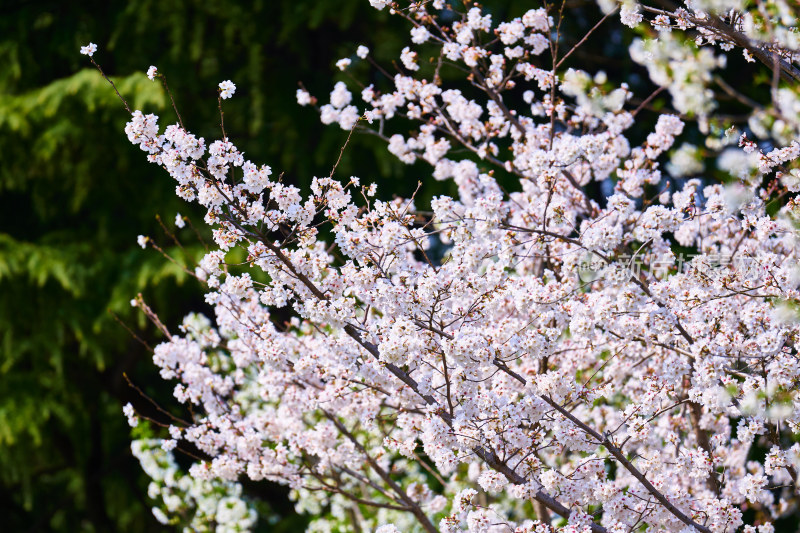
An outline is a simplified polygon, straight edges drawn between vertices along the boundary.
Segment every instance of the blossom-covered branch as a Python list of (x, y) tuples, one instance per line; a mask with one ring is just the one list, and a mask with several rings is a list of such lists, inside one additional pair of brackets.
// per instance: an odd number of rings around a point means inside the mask
[[(797, 224), (800, 217), (800, 97), (796, 8), (783, 1), (694, 0), (681, 6), (601, 0), (584, 35), (567, 35), (569, 7), (547, 3), (501, 23), (477, 5), (439, 0), (406, 4), (369, 0), (409, 22), (410, 45), (400, 50), (396, 73), (361, 89), (359, 104), (345, 81), (335, 82), (327, 104), (301, 87), (297, 103), (318, 106), (321, 122), (378, 136), (403, 163), (423, 162), (434, 180), (454, 180), (459, 194), (419, 206), (416, 196), (383, 200), (358, 178), (316, 177), (309, 192), (273, 176), (271, 167), (250, 162), (227, 135), (208, 144), (177, 123), (160, 130), (157, 117), (136, 110), (126, 128), (128, 138), (177, 181), (177, 195), (203, 206), (217, 247), (202, 258), (194, 274), (210, 289), (205, 300), (215, 308), (215, 324), (193, 317), (173, 336), (149, 308), (143, 308), (169, 339), (153, 351), (164, 378), (177, 381), (174, 396), (198, 414), (179, 434), (213, 460), (198, 460), (189, 473), (197, 479), (267, 479), (290, 485), (299, 510), (315, 512), (312, 530), (524, 532), (628, 532), (642, 528), (680, 532), (772, 531), (771, 522), (796, 511), (800, 429)], [(581, 50), (602, 32), (639, 34), (622, 54), (639, 64), (654, 85), (630, 83), (623, 72), (580, 69)], [(764, 72), (764, 87), (737, 85), (726, 54), (735, 50)], [(371, 57), (363, 44), (336, 64), (341, 71)], [(237, 87), (229, 80), (220, 84), (219, 110)], [(225, 262), (234, 247), (247, 256), (244, 266)], [(279, 325), (272, 313), (280, 307), (293, 318)], [(745, 525), (745, 508), (754, 510), (755, 523)], [(715, 89), (733, 100), (725, 109)]]

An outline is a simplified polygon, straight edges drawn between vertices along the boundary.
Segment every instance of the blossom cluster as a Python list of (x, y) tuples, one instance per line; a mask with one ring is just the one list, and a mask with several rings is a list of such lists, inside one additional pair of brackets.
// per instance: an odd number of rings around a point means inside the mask
[[(317, 177), (305, 192), (248, 159), (228, 137), (208, 143), (175, 124), (161, 129), (156, 116), (135, 111), (125, 130), (129, 139), (176, 180), (178, 196), (206, 207), (216, 246), (201, 259), (195, 273), (206, 285), (215, 320), (192, 314), (153, 354), (163, 378), (176, 381), (175, 398), (192, 406), (195, 417), (179, 435), (212, 459), (197, 462), (189, 472), (197, 480), (271, 480), (290, 485), (299, 510), (316, 514), (310, 531), (622, 532), (640, 529), (691, 532), (773, 531), (771, 522), (794, 512), (798, 504), (800, 401), (798, 226), (800, 178), (800, 93), (795, 82), (798, 34), (792, 8), (783, 0), (762, 1), (758, 10), (733, 0), (693, 0), (672, 12), (632, 1), (599, 0), (609, 25), (616, 8), (623, 27), (651, 26), (652, 38), (633, 42), (628, 53), (668, 96), (669, 112), (644, 110), (648, 98), (605, 73), (560, 66), (569, 54), (555, 45), (563, 12), (546, 5), (500, 23), (476, 6), (461, 12), (444, 0), (402, 6), (383, 0), (369, 2), (409, 21), (411, 44), (399, 51), (398, 71), (384, 87), (362, 86), (359, 102), (346, 82), (337, 82), (319, 112), (322, 123), (373, 133), (403, 163), (424, 163), (435, 180), (453, 180), (459, 192), (419, 207), (415, 198), (382, 200), (358, 178)], [(773, 81), (764, 102), (752, 102), (724, 80), (725, 53), (737, 48), (761, 61)], [(722, 124), (712, 81), (754, 111), (744, 124)], [(439, 64), (467, 73), (470, 89), (441, 80)], [(318, 99), (300, 88), (297, 103), (317, 106)], [(246, 256), (245, 266), (227, 262), (234, 247)], [(650, 132), (638, 139), (632, 126), (647, 124)], [(579, 275), (588, 257), (596, 276)], [(234, 86), (223, 81), (221, 99), (233, 94)], [(745, 524), (745, 509), (755, 510), (757, 522)], [(705, 146), (680, 142), (690, 134)], [(692, 268), (679, 268), (687, 254)], [(743, 259), (750, 268), (732, 268)]]
[(153, 514), (161, 524), (179, 526), (182, 531), (230, 533), (250, 530), (256, 521), (257, 517), (254, 507), (242, 499), (242, 486), (236, 483), (198, 480), (181, 472), (171, 452), (164, 449), (164, 441), (157, 439), (141, 439), (133, 441), (131, 447), (134, 457), (138, 459), (143, 469), (151, 479), (148, 489), (148, 496), (158, 503), (152, 509)]

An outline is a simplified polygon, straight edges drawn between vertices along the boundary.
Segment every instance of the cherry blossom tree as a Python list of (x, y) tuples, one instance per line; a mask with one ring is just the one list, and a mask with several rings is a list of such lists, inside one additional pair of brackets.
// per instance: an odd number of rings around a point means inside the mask
[[(160, 128), (157, 116), (131, 109), (127, 137), (176, 180), (178, 196), (204, 206), (215, 244), (194, 271), (216, 316), (191, 315), (175, 333), (139, 297), (133, 301), (162, 331), (167, 340), (154, 349), (154, 361), (194, 418), (173, 423), (160, 446), (136, 445), (161, 486), (176, 442), (188, 442), (203, 452), (188, 474), (236, 511), (236, 530), (249, 528), (255, 518), (239, 500), (238, 478), (289, 484), (298, 509), (314, 515), (309, 531), (631, 532), (773, 532), (780, 520), (797, 520), (800, 429), (797, 224), (800, 217), (800, 41), (796, 5), (786, 0), (688, 0), (682, 4), (666, 1), (600, 0), (596, 25), (582, 37), (562, 34), (569, 4), (547, 2), (512, 20), (496, 21), (478, 5), (440, 0), (407, 4), (370, 0), (371, 6), (407, 20), (410, 37), (386, 89), (339, 81), (325, 103), (301, 87), (297, 103), (317, 108), (323, 123), (380, 137), (400, 161), (427, 163), (432, 180), (453, 180), (459, 193), (419, 206), (415, 197), (379, 200), (374, 186), (330, 172), (303, 192), (265, 166), (249, 161), (226, 134), (208, 144), (179, 123)], [(631, 85), (589, 65), (567, 68), (593, 33), (620, 23), (636, 37), (625, 53), (657, 86), (653, 94), (634, 94)], [(753, 61), (763, 80), (742, 80), (726, 61)], [(372, 58), (367, 46), (336, 64), (341, 71)], [(742, 120), (719, 111), (722, 97), (747, 110)], [(220, 107), (237, 89), (231, 80), (220, 83)], [(180, 499), (160, 515), (203, 499), (197, 495)], [(648, 104), (665, 95), (669, 106), (656, 111)], [(451, 84), (444, 71), (462, 73), (462, 85)], [(652, 129), (639, 141), (632, 131), (644, 123)], [(213, 503), (201, 516), (215, 521)], [(154, 66), (150, 78), (164, 79)]]

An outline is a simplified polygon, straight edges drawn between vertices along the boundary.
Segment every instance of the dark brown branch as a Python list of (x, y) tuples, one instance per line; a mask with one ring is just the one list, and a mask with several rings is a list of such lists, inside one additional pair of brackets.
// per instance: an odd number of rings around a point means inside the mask
[(543, 400), (586, 433), (596, 439), (599, 444), (603, 445), (614, 458), (633, 476), (642, 484), (653, 497), (671, 513), (685, 524), (696, 529), (701, 533), (711, 533), (710, 529), (692, 520), (673, 504), (631, 463), (620, 449), (613, 444), (607, 435), (601, 434), (577, 418), (573, 414), (553, 400), (546, 396), (540, 396)]
[(408, 496), (408, 495), (369, 454), (351, 432), (334, 416), (322, 408), (322, 412), (337, 428), (356, 448), (366, 459), (370, 466), (375, 472), (397, 495), (409, 508), (408, 510), (412, 513), (425, 530), (431, 533), (438, 533), (438, 531), (422, 510), (418, 503)]

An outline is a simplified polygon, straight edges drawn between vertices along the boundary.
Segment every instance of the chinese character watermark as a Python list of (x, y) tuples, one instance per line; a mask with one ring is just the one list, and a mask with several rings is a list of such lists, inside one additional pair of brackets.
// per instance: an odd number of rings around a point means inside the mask
[(702, 275), (710, 275), (725, 269), (735, 274), (742, 280), (756, 280), (763, 271), (763, 266), (753, 256), (712, 253), (708, 254), (680, 253), (620, 255), (615, 257), (613, 262), (609, 263), (596, 254), (589, 252), (580, 259), (576, 267), (580, 280), (586, 283), (601, 279), (624, 281), (634, 277), (639, 279), (643, 273), (648, 273), (657, 279), (664, 279), (672, 275), (694, 273)]

